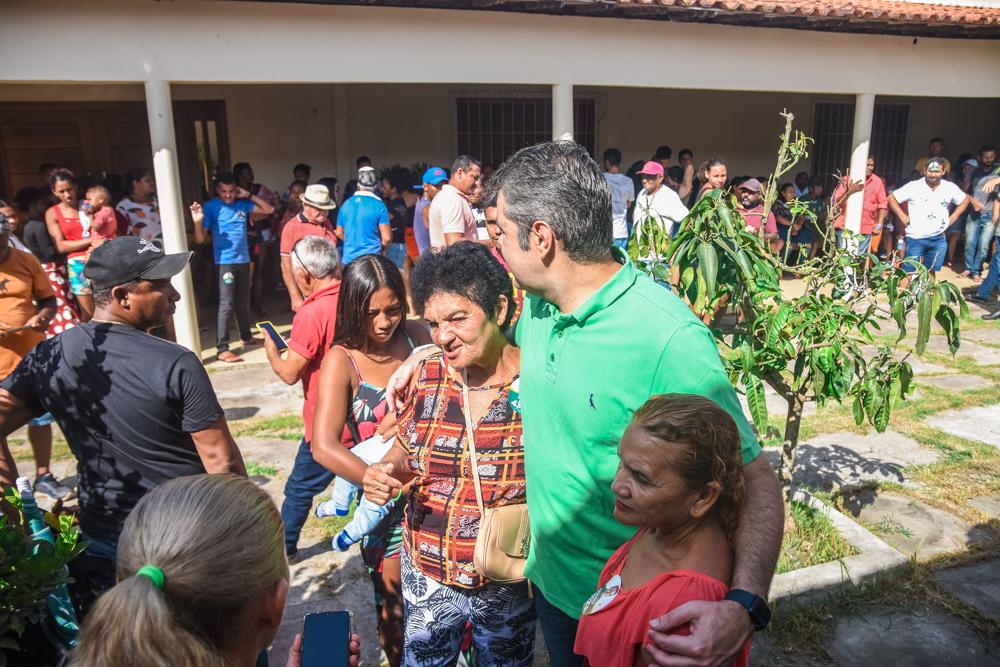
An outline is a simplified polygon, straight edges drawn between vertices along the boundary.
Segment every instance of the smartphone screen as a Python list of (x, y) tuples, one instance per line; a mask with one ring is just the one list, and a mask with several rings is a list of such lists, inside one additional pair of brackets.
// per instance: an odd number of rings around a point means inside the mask
[(269, 335), (276, 345), (279, 351), (285, 350), (288, 346), (286, 342), (270, 321), (263, 321), (256, 324), (260, 332), (264, 335)]
[(303, 647), (301, 667), (349, 667), (349, 649), (352, 619), (351, 613), (347, 610), (307, 614), (304, 618), (303, 627)]

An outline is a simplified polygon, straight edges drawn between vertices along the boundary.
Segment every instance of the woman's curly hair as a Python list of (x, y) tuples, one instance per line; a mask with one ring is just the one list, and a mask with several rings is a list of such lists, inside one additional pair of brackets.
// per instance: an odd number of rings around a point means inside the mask
[(414, 305), (418, 314), (423, 315), (426, 303), (434, 294), (449, 293), (467, 298), (481, 308), (489, 318), (494, 318), (501, 296), (506, 296), (508, 306), (504, 321), (497, 323), (503, 330), (509, 325), (514, 312), (512, 279), (486, 246), (468, 241), (463, 241), (439, 251), (425, 254), (416, 265), (411, 274), (411, 285)]

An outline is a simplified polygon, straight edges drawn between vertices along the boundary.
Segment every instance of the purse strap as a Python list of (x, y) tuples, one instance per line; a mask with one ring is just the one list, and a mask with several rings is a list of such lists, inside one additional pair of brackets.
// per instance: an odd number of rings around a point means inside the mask
[(462, 396), (463, 394), (463, 410), (465, 414), (466, 426), (466, 435), (469, 448), (470, 458), (470, 465), (473, 478), (477, 501), (479, 508), (481, 517), (485, 516), (485, 511), (478, 466), (477, 456), (475, 446), (474, 427), (469, 399), (469, 391), (467, 381), (467, 372), (463, 371), (462, 379), (463, 383)]

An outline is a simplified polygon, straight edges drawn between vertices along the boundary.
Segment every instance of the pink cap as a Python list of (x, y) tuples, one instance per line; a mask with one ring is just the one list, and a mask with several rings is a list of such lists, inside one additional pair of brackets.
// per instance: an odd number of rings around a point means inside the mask
[(651, 161), (647, 161), (639, 172), (636, 172), (639, 174), (664, 177), (664, 168), (659, 162)]

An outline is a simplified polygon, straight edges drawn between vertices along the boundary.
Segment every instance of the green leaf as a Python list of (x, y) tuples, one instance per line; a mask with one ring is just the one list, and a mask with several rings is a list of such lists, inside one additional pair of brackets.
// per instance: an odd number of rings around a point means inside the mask
[(784, 328), (788, 321), (791, 312), (789, 304), (782, 304), (775, 313), (767, 329), (767, 344), (772, 347), (776, 345)]
[(864, 421), (864, 408), (861, 399), (859, 395), (855, 395), (852, 405), (852, 412), (856, 425), (860, 426)]
[(878, 407), (879, 400), (875, 390), (876, 384), (872, 379), (867, 379), (862, 388), (862, 399), (864, 408), (869, 420), (872, 420)]
[(763, 435), (767, 433), (768, 427), (768, 411), (766, 403), (764, 387), (759, 377), (751, 373), (745, 373), (744, 378), (746, 387), (747, 403), (753, 420), (758, 432)]
[(950, 306), (941, 306), (934, 317), (944, 330), (949, 346), (950, 353), (953, 354), (959, 349), (960, 343), (959, 322), (954, 312)]
[(899, 334), (897, 338), (897, 343), (905, 337), (906, 333), (906, 314), (904, 298), (899, 296), (892, 305), (891, 312), (893, 318), (899, 330)]
[(684, 268), (681, 273), (681, 289), (686, 292), (689, 287), (695, 282), (695, 271), (694, 267), (689, 265)]
[(911, 365), (906, 361), (900, 363), (899, 368), (900, 390), (900, 395), (903, 399), (909, 392), (913, 377)]
[(718, 257), (714, 245), (703, 240), (698, 247), (698, 255), (700, 272), (704, 278), (707, 295), (713, 295), (716, 291), (716, 282), (718, 274)]
[(931, 319), (933, 315), (932, 309), (934, 297), (937, 293), (935, 289), (933, 296), (930, 290), (925, 290), (920, 294), (917, 307), (918, 321), (918, 330), (915, 348), (917, 355), (921, 356), (924, 352), (929, 339), (930, 333)]
[(737, 247), (734, 252), (733, 255), (742, 275), (748, 286), (752, 286), (754, 283), (754, 274), (753, 267), (745, 251), (741, 248)]
[(721, 225), (730, 237), (734, 237), (736, 233), (731, 213), (729, 208), (725, 202), (721, 202), (717, 209), (719, 221)]
[(880, 391), (880, 401), (878, 405), (876, 413), (872, 423), (878, 433), (884, 433), (888, 425), (891, 408), (891, 392)]

